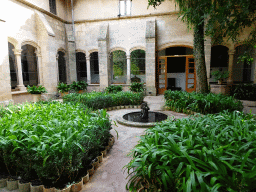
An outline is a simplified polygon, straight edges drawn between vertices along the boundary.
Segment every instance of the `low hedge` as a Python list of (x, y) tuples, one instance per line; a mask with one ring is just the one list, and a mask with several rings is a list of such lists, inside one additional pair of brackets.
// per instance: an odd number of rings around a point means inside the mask
[(90, 163), (92, 159), (96, 157), (108, 142), (110, 135), (111, 123), (105, 110), (101, 110), (96, 112), (91, 112), (89, 109), (83, 110), (77, 105), (65, 104), (58, 102), (43, 102), (32, 104), (26, 104), (5, 109), (8, 113), (2, 114), (0, 121), (0, 174), (4, 172), (12, 176), (21, 176), (22, 179), (28, 181), (39, 179), (46, 186), (60, 185), (66, 182), (73, 183), (71, 182), (76, 181), (79, 171)]
[(234, 85), (232, 86), (230, 95), (234, 96), (234, 98), (241, 100), (247, 100), (256, 101), (256, 85), (254, 84), (237, 84), (239, 85)]
[(131, 153), (132, 159), (124, 168), (128, 169), (129, 179), (126, 187), (131, 191), (135, 191), (143, 187), (149, 191), (182, 191), (186, 192), (197, 191), (255, 191), (256, 173), (256, 120), (250, 115), (246, 115), (237, 111), (231, 113), (226, 111), (217, 114), (209, 114), (202, 117), (195, 117), (164, 121), (153, 128), (147, 129), (145, 135), (141, 136), (141, 139)]
[(239, 110), (237, 111), (242, 111), (243, 107), (242, 102), (238, 100), (231, 96), (227, 96), (220, 94), (216, 94), (212, 93), (206, 94), (197, 93), (193, 92), (191, 93), (179, 91), (175, 91), (167, 90), (169, 91), (165, 91), (164, 95), (165, 99), (165, 105), (172, 110), (185, 113), (198, 112), (203, 114), (216, 113), (226, 110), (232, 111)]
[(140, 105), (143, 101), (143, 97), (144, 99), (143, 93), (136, 93), (128, 91), (126, 92), (120, 91), (122, 92), (113, 93), (111, 94), (107, 93), (95, 92), (80, 94), (72, 93), (64, 96), (63, 100), (66, 104), (66, 102), (75, 103), (79, 103), (85, 106), (94, 110), (98, 109), (102, 109), (115, 106), (126, 105)]

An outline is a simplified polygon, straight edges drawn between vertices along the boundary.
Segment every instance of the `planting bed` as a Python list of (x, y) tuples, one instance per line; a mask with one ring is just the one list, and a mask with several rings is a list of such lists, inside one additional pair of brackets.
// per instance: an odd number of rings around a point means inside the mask
[(153, 128), (147, 129), (145, 135), (141, 136), (139, 143), (133, 150), (131, 154), (133, 158), (128, 165), (124, 166), (128, 169), (129, 179), (126, 187), (131, 191), (143, 190), (152, 191), (182, 191), (186, 192), (197, 191), (233, 191), (256, 191), (255, 181), (256, 183), (256, 121), (252, 115), (246, 115), (238, 111), (230, 112), (226, 111), (218, 114), (210, 114), (202, 116), (165, 121), (158, 124)]
[(168, 90), (169, 91), (165, 91), (164, 96), (166, 101), (165, 104), (168, 110), (169, 109), (178, 112), (184, 112), (182, 113), (192, 114), (196, 112), (204, 114), (215, 113), (221, 112), (225, 110), (232, 111), (242, 111), (243, 107), (242, 102), (238, 100), (233, 97), (220, 94), (208, 93), (210, 94), (202, 94), (194, 92), (191, 93), (178, 91), (174, 91)]
[(20, 105), (21, 106), (12, 106), (0, 110), (0, 163), (0, 178), (17, 179), (18, 176), (21, 183), (30, 182), (34, 185), (43, 185), (47, 188), (54, 187), (60, 189), (75, 182), (79, 182), (86, 175), (92, 161), (97, 158), (109, 143), (110, 136), (111, 123), (105, 110), (93, 112), (87, 109), (83, 110), (78, 105), (64, 104), (57, 102), (40, 102), (40, 103)]

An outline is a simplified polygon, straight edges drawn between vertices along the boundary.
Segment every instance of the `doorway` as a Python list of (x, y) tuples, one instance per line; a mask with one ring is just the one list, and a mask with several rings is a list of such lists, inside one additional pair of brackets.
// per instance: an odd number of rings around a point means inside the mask
[(178, 55), (176, 56), (162, 56), (158, 57), (157, 74), (157, 93), (159, 94), (163, 94), (165, 90), (171, 89), (172, 90), (181, 90), (189, 92), (195, 91), (196, 89), (196, 73), (194, 59), (192, 55)]

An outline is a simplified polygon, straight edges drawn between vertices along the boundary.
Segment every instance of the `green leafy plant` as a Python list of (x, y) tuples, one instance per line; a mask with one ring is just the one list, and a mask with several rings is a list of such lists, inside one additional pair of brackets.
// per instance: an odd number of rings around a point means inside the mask
[(136, 82), (132, 83), (130, 87), (130, 91), (137, 92), (143, 92), (145, 90), (144, 85), (143, 83), (139, 83)]
[(233, 85), (231, 89), (231, 93), (230, 94), (234, 96), (236, 99), (245, 100), (250, 100), (255, 101), (256, 99), (256, 85), (252, 84), (240, 84), (238, 85)]
[(0, 159), (1, 161), (0, 170), (7, 168), (9, 175), (18, 175), (27, 181), (38, 179), (45, 183), (54, 185), (64, 178), (71, 183), (76, 181), (76, 176), (83, 165), (90, 161), (89, 156), (91, 156), (90, 152), (99, 153), (101, 149), (108, 142), (110, 135), (111, 123), (108, 114), (103, 110), (93, 112), (87, 108), (81, 111), (81, 105), (77, 104), (73, 104), (56, 102), (39, 102), (34, 104), (26, 104), (11, 108), (12, 112), (3, 114), (0, 120)]
[(215, 71), (211, 73), (214, 77), (215, 80), (223, 80), (229, 77), (229, 71)]
[(46, 91), (45, 87), (41, 86), (43, 85), (37, 86), (33, 85), (32, 87), (28, 85), (27, 88), (27, 92), (33, 94), (39, 94), (48, 92)]
[(153, 128), (147, 129), (145, 135), (141, 136), (139, 143), (131, 152), (132, 160), (124, 167), (128, 172), (128, 182), (126, 187), (131, 191), (136, 191), (141, 188), (147, 191), (182, 191), (186, 192), (197, 191), (255, 191), (256, 157), (256, 142), (255, 137), (256, 125), (255, 127), (256, 120), (250, 115), (245, 115), (237, 111), (231, 113), (226, 111), (216, 115), (208, 115), (201, 117), (195, 117), (164, 121)]
[(77, 92), (81, 90), (86, 90), (88, 85), (85, 81), (81, 81), (75, 82), (74, 80), (73, 82), (70, 86), (71, 89), (76, 91)]
[(61, 82), (62, 83), (59, 83), (57, 87), (58, 91), (62, 93), (67, 92), (70, 90), (70, 85), (69, 85), (65, 83)]
[(111, 85), (109, 86), (105, 89), (106, 93), (115, 93), (123, 91), (122, 90), (122, 86), (120, 85)]
[(136, 78), (136, 75), (139, 75), (139, 72), (140, 68), (134, 63), (132, 63), (131, 66), (131, 74), (135, 75)]
[(174, 91), (168, 90), (169, 91), (165, 91), (164, 95), (166, 102), (165, 100), (165, 105), (170, 109), (179, 112), (187, 113), (189, 114), (193, 112), (198, 112), (204, 114), (213, 113), (217, 113), (226, 110), (232, 111), (239, 110), (237, 111), (242, 111), (243, 107), (242, 102), (238, 100), (231, 96), (226, 96), (226, 95), (210, 93), (208, 94), (204, 94), (193, 92), (191, 93), (178, 91)]

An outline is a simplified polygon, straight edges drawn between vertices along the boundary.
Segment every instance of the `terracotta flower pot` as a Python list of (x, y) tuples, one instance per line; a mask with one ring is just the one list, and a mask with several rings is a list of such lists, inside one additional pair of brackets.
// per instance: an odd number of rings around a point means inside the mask
[(94, 173), (94, 166), (92, 164), (92, 168), (88, 170), (89, 174), (89, 176), (92, 176)]
[(43, 192), (56, 192), (57, 191), (55, 187), (51, 188), (47, 188), (43, 187)]
[(121, 109), (121, 106), (116, 106), (117, 109)]
[(7, 180), (7, 189), (11, 191), (12, 190), (18, 189), (18, 180)]
[(138, 108), (137, 105), (135, 105), (132, 107), (137, 109)]
[(106, 157), (107, 153), (107, 150), (106, 149), (100, 153), (104, 154), (103, 155), (103, 157)]
[(133, 105), (129, 105), (129, 108), (133, 108)]
[(129, 105), (127, 105), (126, 104), (125, 109), (129, 109)]
[(42, 185), (36, 186), (32, 186), (34, 185), (30, 184), (30, 192), (43, 192), (43, 190), (44, 186)]
[(7, 186), (7, 179), (0, 179), (0, 188), (3, 188)]
[(110, 111), (112, 110), (112, 107), (109, 107), (107, 108), (109, 112)]
[(92, 163), (94, 167), (94, 169), (97, 169), (99, 166), (99, 161), (97, 157), (93, 163)]
[(124, 109), (125, 107), (126, 106), (121, 106), (121, 109)]
[(20, 183), (20, 180), (18, 183), (19, 192), (29, 192), (30, 190), (30, 182), (26, 183)]
[(88, 170), (86, 176), (83, 177), (83, 183), (86, 184), (89, 180), (89, 173)]
[(102, 154), (97, 157), (100, 164), (103, 160), (103, 154), (101, 153)]
[(78, 93), (80, 93), (80, 94), (85, 92), (85, 90), (79, 90)]
[(57, 189), (56, 192), (70, 192), (71, 190), (71, 185), (69, 185), (69, 186), (63, 189)]
[(114, 110), (116, 110), (118, 108), (115, 106), (111, 108)]
[(32, 102), (38, 102), (41, 98), (41, 94), (32, 94)]
[(81, 179), (81, 181), (72, 185), (71, 186), (71, 192), (78, 192), (82, 190), (83, 183), (83, 179)]

